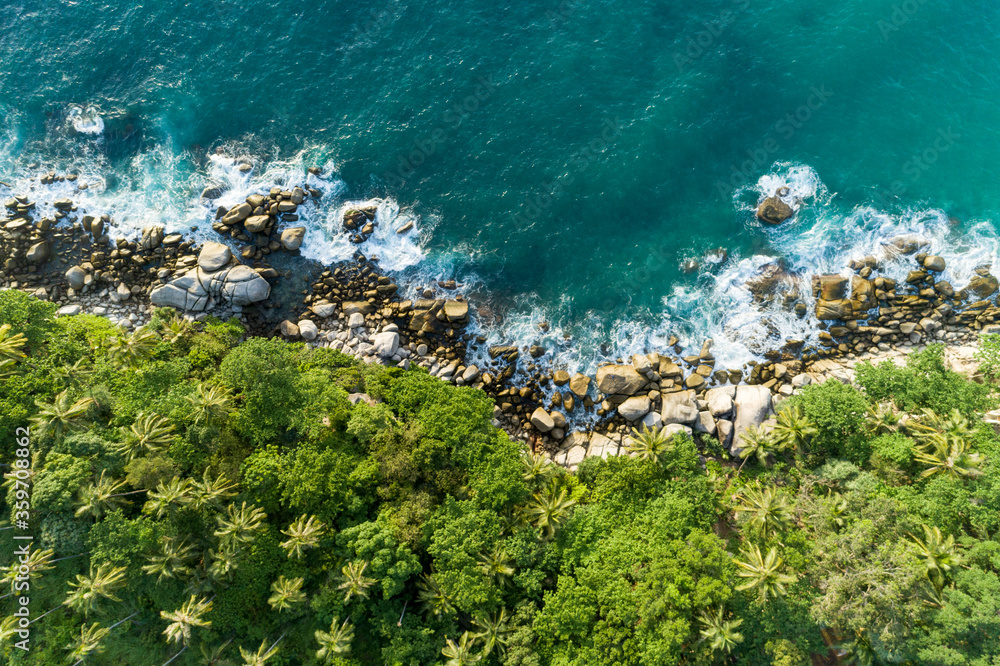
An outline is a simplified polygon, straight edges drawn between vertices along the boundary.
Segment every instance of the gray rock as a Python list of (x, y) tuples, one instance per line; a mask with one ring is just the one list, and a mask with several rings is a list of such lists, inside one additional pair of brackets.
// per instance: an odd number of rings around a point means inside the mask
[(942, 328), (942, 324), (935, 320), (928, 318), (924, 318), (919, 321), (921, 328), (928, 333), (932, 333)]
[(791, 383), (792, 387), (796, 389), (803, 388), (803, 387), (812, 383), (812, 379), (808, 374), (802, 373), (792, 378)]
[(729, 449), (731, 445), (732, 441), (734, 426), (732, 421), (724, 419), (719, 419), (716, 424), (717, 426), (717, 436), (721, 444), (724, 448)]
[(396, 332), (383, 332), (373, 336), (372, 343), (375, 351), (381, 358), (387, 358), (395, 354), (399, 347), (399, 334)]
[(709, 411), (701, 411), (698, 414), (694, 427), (695, 431), (705, 433), (711, 435), (715, 433), (717, 428), (716, 422), (712, 415)]
[(299, 328), (297, 324), (288, 320), (281, 321), (280, 328), (281, 332), (285, 337), (294, 338), (299, 337)]
[(730, 413), (733, 409), (736, 390), (736, 386), (725, 386), (711, 389), (706, 392), (706, 400), (708, 404), (708, 410), (712, 416), (719, 417)]
[(358, 328), (364, 326), (365, 322), (364, 315), (359, 312), (354, 312), (356, 313), (351, 314), (348, 321), (348, 326), (353, 329)]
[(260, 233), (266, 228), (270, 220), (269, 215), (255, 215), (247, 218), (244, 223), (245, 228), (248, 232), (255, 233)]
[(929, 255), (924, 259), (923, 266), (928, 270), (940, 272), (945, 270), (946, 264), (945, 260), (941, 257), (936, 255)]
[(66, 271), (65, 275), (70, 287), (79, 292), (85, 285), (86, 272), (79, 266), (74, 266)]
[(300, 248), (304, 239), (306, 228), (301, 226), (284, 229), (281, 234), (280, 242), (285, 249), (289, 251), (294, 251)]
[(650, 429), (657, 429), (661, 427), (663, 423), (660, 413), (656, 411), (651, 411), (642, 418), (640, 427), (644, 427)]
[(162, 243), (165, 236), (164, 227), (161, 225), (151, 225), (143, 229), (139, 244), (140, 248), (147, 251), (159, 247)]
[(217, 301), (224, 301), (233, 306), (243, 306), (266, 300), (270, 294), (270, 284), (254, 270), (246, 266), (240, 265), (213, 272), (208, 272), (199, 267), (188, 271), (169, 283), (153, 290), (150, 295), (152, 305), (173, 307), (181, 310), (204, 311)]
[(629, 422), (632, 422), (640, 419), (650, 412), (651, 402), (648, 396), (642, 395), (629, 398), (618, 406), (618, 413)]
[(632, 365), (635, 370), (641, 374), (649, 372), (652, 368), (648, 358), (646, 355), (639, 354), (635, 354), (632, 359)]
[(581, 373), (576, 373), (570, 378), (569, 383), (570, 391), (579, 398), (582, 398), (586, 396), (590, 388), (591, 378)]
[(298, 322), (299, 333), (303, 339), (310, 341), (314, 340), (318, 335), (318, 330), (316, 324), (310, 320), (304, 319)]
[(315, 315), (321, 318), (327, 318), (333, 315), (336, 309), (335, 305), (324, 301), (313, 304), (310, 309)]
[(476, 365), (469, 365), (465, 370), (462, 375), (462, 379), (466, 384), (470, 383), (475, 380), (479, 376), (480, 372)]
[(78, 304), (69, 304), (63, 306), (58, 309), (56, 314), (59, 316), (70, 316), (79, 314), (81, 311), (81, 306)]
[(198, 257), (198, 265), (207, 272), (214, 272), (222, 268), (228, 264), (231, 258), (232, 254), (229, 248), (224, 244), (212, 241), (208, 241), (203, 246)]
[(590, 434), (589, 444), (589, 448), (587, 453), (588, 457), (596, 457), (607, 458), (610, 456), (618, 455), (619, 449), (619, 444), (613, 440), (602, 434), (597, 432)]
[(234, 225), (247, 219), (251, 214), (253, 210), (249, 204), (245, 203), (241, 203), (228, 211), (221, 220), (224, 225), (229, 226)]
[(758, 385), (753, 386), (739, 385), (736, 392), (735, 405), (734, 437), (732, 445), (732, 455), (738, 455), (742, 434), (748, 427), (760, 425), (772, 414), (772, 395), (768, 388)]
[(532, 414), (530, 418), (532, 425), (542, 433), (546, 433), (552, 430), (556, 426), (550, 414), (543, 407), (538, 407)]
[(45, 262), (47, 260), (49, 253), (49, 244), (45, 241), (41, 241), (30, 246), (25, 255), (26, 260), (30, 263), (36, 264)]
[(129, 300), (132, 294), (130, 289), (123, 283), (120, 283), (116, 289), (116, 293), (120, 301), (124, 301)]
[(663, 395), (662, 400), (661, 418), (664, 424), (684, 424), (694, 422), (699, 413), (695, 398), (695, 394), (693, 390), (679, 392)]
[(607, 395), (635, 395), (648, 381), (630, 365), (609, 365), (600, 367), (597, 371), (597, 382), (599, 390)]
[(664, 425), (662, 432), (665, 436), (671, 437), (676, 434), (681, 433), (685, 434), (689, 436), (693, 434), (692, 428), (683, 424), (675, 423)]

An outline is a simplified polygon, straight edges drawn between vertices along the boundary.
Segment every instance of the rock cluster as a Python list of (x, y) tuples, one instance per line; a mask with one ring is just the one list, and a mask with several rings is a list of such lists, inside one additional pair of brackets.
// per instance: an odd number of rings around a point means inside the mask
[[(276, 186), (266, 194), (252, 194), (241, 203), (229, 208), (218, 207), (213, 229), (222, 234), (227, 234), (235, 240), (244, 244), (238, 249), (242, 259), (259, 261), (271, 253), (279, 251), (297, 251), (301, 246), (306, 230), (304, 226), (291, 226), (280, 232), (278, 228), (281, 223), (293, 223), (299, 220), (299, 208), (309, 196), (315, 199), (321, 197), (321, 192), (315, 189), (305, 190), (297, 186), (288, 191)], [(211, 198), (217, 191), (202, 192), (204, 198)]]

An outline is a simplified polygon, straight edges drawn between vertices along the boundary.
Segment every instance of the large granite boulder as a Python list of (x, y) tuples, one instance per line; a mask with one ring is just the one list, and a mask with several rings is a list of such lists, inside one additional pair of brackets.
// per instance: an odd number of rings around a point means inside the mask
[(229, 247), (221, 243), (210, 241), (204, 244), (198, 256), (198, 266), (208, 272), (214, 272), (226, 266), (230, 261), (232, 255)]
[(212, 272), (204, 270), (201, 266), (191, 270), (167, 284), (156, 288), (150, 294), (150, 302), (156, 306), (173, 307), (180, 310), (203, 311), (222, 303), (240, 307), (265, 300), (270, 294), (270, 284), (254, 270), (244, 265), (239, 265)]
[(749, 427), (761, 425), (772, 413), (772, 395), (769, 389), (763, 386), (741, 385), (737, 387), (734, 403), (735, 407), (735, 417), (733, 430), (732, 455), (737, 456), (741, 449), (742, 435)]
[(651, 402), (649, 397), (645, 395), (630, 397), (618, 406), (618, 413), (629, 422), (637, 421), (649, 413), (651, 406)]
[(600, 367), (597, 371), (597, 384), (600, 391), (607, 395), (635, 395), (647, 382), (646, 378), (636, 371), (632, 365), (608, 365)]
[(281, 234), (280, 241), (285, 250), (292, 251), (298, 250), (301, 246), (303, 241), (306, 229), (304, 226), (286, 228)]
[(697, 404), (695, 391), (689, 390), (662, 395), (661, 421), (664, 425), (677, 424), (685, 424), (694, 422), (698, 416), (699, 409)]

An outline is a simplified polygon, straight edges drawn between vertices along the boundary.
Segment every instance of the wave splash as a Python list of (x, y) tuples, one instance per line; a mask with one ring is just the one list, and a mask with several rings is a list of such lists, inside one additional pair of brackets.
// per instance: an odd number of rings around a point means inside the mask
[[(665, 348), (676, 340), (683, 349), (696, 351), (710, 337), (719, 367), (736, 368), (791, 340), (814, 341), (816, 331), (809, 277), (818, 273), (849, 273), (849, 262), (870, 255), (886, 258), (880, 275), (902, 280), (913, 263), (886, 250), (896, 236), (915, 235), (927, 241), (925, 251), (943, 256), (948, 264), (943, 278), (958, 290), (967, 285), (977, 267), (993, 264), (1000, 258), (1000, 239), (990, 221), (970, 221), (960, 226), (942, 210), (931, 208), (888, 212), (869, 205), (843, 210), (814, 169), (804, 164), (778, 163), (754, 184), (734, 193), (733, 206), (746, 221), (747, 233), (765, 237), (765, 251), (743, 256), (738, 250), (705, 259), (696, 278), (666, 286), (661, 309), (611, 321), (601, 314), (575, 310), (571, 294), (555, 302), (542, 302), (533, 294), (521, 295), (500, 314), (494, 314), (488, 286), (475, 272), (475, 248), (427, 251), (435, 225), (434, 215), (421, 216), (390, 199), (353, 198), (324, 147), (306, 149), (284, 159), (268, 158), (242, 144), (224, 144), (207, 153), (173, 152), (163, 144), (138, 152), (123, 165), (111, 166), (94, 137), (100, 118), (96, 109), (75, 107), (67, 115), (91, 135), (59, 170), (80, 174), (76, 182), (58, 181), (43, 185), (38, 176), (56, 165), (44, 164), (44, 146), (22, 146), (13, 113), (0, 132), (0, 171), (13, 177), (9, 186), (0, 183), (0, 194), (27, 194), (38, 203), (39, 215), (54, 215), (53, 201), (68, 196), (91, 213), (108, 213), (114, 220), (113, 233), (134, 238), (149, 224), (162, 224), (168, 232), (181, 232), (200, 241), (221, 238), (210, 228), (218, 207), (234, 206), (250, 194), (299, 187), (316, 190), (322, 195), (299, 209), (300, 224), (308, 228), (301, 255), (324, 264), (352, 259), (356, 251), (377, 258), (384, 271), (395, 273), (409, 298), (430, 287), (438, 296), (450, 295), (437, 282), (456, 278), (479, 311), (474, 332), (487, 340), (470, 360), (482, 365), (490, 361), (486, 351), (491, 344), (541, 345), (547, 351), (538, 361), (572, 371), (593, 372), (600, 362)], [(780, 297), (762, 303), (747, 283), (777, 263), (783, 268), (781, 289), (805, 305), (805, 315), (798, 314)], [(356, 246), (341, 224), (345, 207), (376, 205), (376, 229), (368, 240)], [(783, 199), (797, 211), (795, 217), (778, 227), (759, 225), (753, 216), (757, 202), (783, 188)], [(306, 167), (320, 165), (318, 174)]]

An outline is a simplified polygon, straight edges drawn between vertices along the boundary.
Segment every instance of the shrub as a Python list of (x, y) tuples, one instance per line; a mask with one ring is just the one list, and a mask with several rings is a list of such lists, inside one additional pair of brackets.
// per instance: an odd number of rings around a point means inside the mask
[(911, 439), (899, 433), (892, 433), (879, 436), (871, 441), (872, 454), (870, 461), (872, 467), (883, 478), (889, 480), (899, 480), (903, 477), (909, 476), (913, 471), (914, 444)]
[(956, 408), (968, 416), (987, 407), (991, 387), (975, 383), (948, 369), (944, 359), (944, 345), (936, 344), (908, 356), (904, 367), (900, 368), (889, 360), (876, 366), (868, 362), (860, 363), (857, 368), (857, 381), (873, 401), (891, 400), (900, 408), (910, 412), (927, 407), (943, 415)]
[(980, 362), (979, 371), (988, 381), (995, 382), (1000, 378), (1000, 335), (996, 334), (986, 334), (979, 337), (979, 348), (975, 355), (976, 360)]
[(823, 384), (806, 386), (800, 395), (792, 396), (787, 402), (788, 407), (800, 407), (806, 418), (814, 424), (818, 432), (811, 439), (804, 453), (806, 466), (813, 467), (831, 458), (844, 458), (861, 465), (867, 462), (870, 452), (865, 433), (865, 420), (868, 404), (864, 396), (854, 388), (836, 381), (828, 381)]
[(309, 398), (301, 393), (299, 382), (299, 374), (296, 368), (298, 346), (288, 344), (280, 340), (253, 338), (241, 345), (226, 356), (220, 367), (220, 374), (224, 381), (241, 399), (241, 405), (230, 417), (235, 430), (246, 438), (256, 447), (282, 439), (292, 423), (295, 410), (299, 409)]

